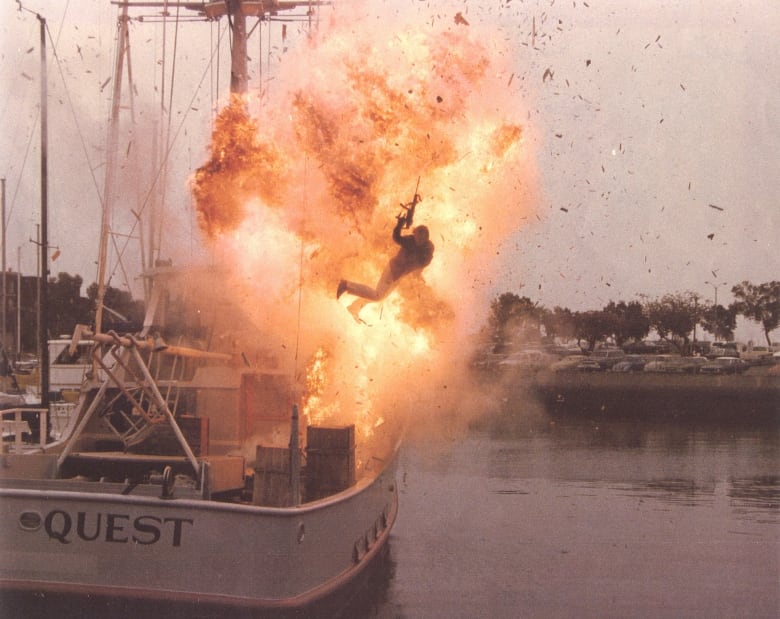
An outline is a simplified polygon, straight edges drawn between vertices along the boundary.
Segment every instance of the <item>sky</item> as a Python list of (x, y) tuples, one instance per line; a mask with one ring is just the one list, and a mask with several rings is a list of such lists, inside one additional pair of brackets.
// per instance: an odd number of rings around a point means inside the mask
[[(693, 290), (708, 301), (731, 302), (730, 287), (744, 279), (756, 283), (778, 279), (777, 235), (780, 225), (777, 191), (780, 174), (780, 82), (780, 15), (773, 0), (723, 1), (555, 0), (336, 3), (328, 19), (348, 19), (358, 9), (377, 22), (459, 20), (482, 36), (485, 46), (505, 55), (499, 76), (515, 103), (534, 177), (534, 204), (516, 221), (516, 229), (487, 250), (498, 255), (485, 283), (491, 296), (512, 291), (549, 307), (562, 306), (575, 310), (598, 309), (610, 302)], [(40, 219), (38, 105), (40, 98), (39, 24), (34, 12), (45, 15), (51, 39), (49, 72), (49, 243), (59, 254), (49, 271), (81, 274), (87, 284), (95, 280), (106, 127), (110, 101), (116, 9), (109, 2), (86, 0), (14, 2), (3, 0), (0, 10), (0, 119), (0, 176), (6, 179), (7, 267), (30, 275), (36, 270), (36, 224)], [(164, 69), (154, 58), (163, 45), (181, 45), (176, 80), (201, 81), (201, 91), (185, 93), (180, 100), (138, 99), (135, 112), (140, 120), (154, 118), (161, 104), (174, 110), (169, 127), (185, 147), (167, 171), (171, 188), (168, 207), (174, 214), (166, 234), (182, 259), (199, 255), (198, 229), (187, 199), (186, 178), (203, 162), (209, 111), (217, 107), (226, 73), (203, 72), (215, 27), (198, 23), (196, 36), (162, 40), (159, 28), (135, 23), (131, 35), (134, 78), (139, 82), (160, 80)], [(273, 40), (269, 56), (280, 61), (295, 40), (297, 26), (291, 25), (286, 40)], [(116, 215), (116, 229), (129, 229), (133, 217)], [(742, 339), (759, 336), (752, 325), (740, 325)], [(273, 74), (256, 77), (267, 88), (273, 88)], [(127, 243), (127, 237), (114, 236), (117, 246)], [(140, 130), (135, 139), (154, 140)], [(50, 59), (55, 48), (59, 62)]]

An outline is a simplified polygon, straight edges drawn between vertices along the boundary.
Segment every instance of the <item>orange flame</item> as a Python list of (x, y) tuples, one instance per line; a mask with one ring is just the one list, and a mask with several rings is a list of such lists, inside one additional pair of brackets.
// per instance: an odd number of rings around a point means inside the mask
[(211, 154), (209, 161), (197, 170), (192, 181), (192, 190), (199, 215), (200, 225), (209, 237), (221, 232), (233, 231), (245, 218), (245, 202), (254, 197), (260, 197), (270, 204), (280, 204), (283, 196), (280, 184), (284, 181), (284, 158), (281, 152), (269, 144), (260, 142), (258, 138), (258, 124), (248, 116), (245, 105), (240, 96), (232, 95), (229, 105), (222, 109), (216, 118), (212, 135)]
[[(487, 286), (498, 248), (527, 215), (532, 181), (517, 102), (507, 93), (503, 55), (486, 47), (470, 25), (441, 31), (429, 27), (379, 31), (351, 26), (347, 30), (334, 27), (324, 37), (288, 55), (297, 70), (280, 76), (257, 121), (249, 118), (242, 102), (233, 98), (214, 125), (210, 160), (193, 175), (192, 187), (202, 229), (232, 270), (240, 304), (258, 328), (271, 333), (268, 344), (285, 363), (295, 366), (298, 358), (307, 359), (305, 415), (313, 422), (356, 423), (360, 434), (367, 435), (392, 411), (400, 411), (441, 383), (467, 353), (460, 341), (479, 313), (487, 310)], [(390, 236), (400, 204), (411, 200), (418, 177), (423, 198), (414, 221), (429, 226), (436, 249), (433, 261), (424, 271), (406, 277), (385, 301), (367, 306), (361, 314), (364, 324), (357, 324), (334, 295), (341, 277), (374, 284), (396, 248)], [(301, 356), (285, 338), (285, 333), (300, 333)]]

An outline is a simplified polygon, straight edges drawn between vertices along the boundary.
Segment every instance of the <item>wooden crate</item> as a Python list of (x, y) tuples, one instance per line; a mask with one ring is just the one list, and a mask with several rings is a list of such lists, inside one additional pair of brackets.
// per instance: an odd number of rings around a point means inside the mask
[(306, 467), (306, 500), (313, 500), (345, 489), (353, 485), (356, 479), (355, 450), (355, 425), (334, 427), (307, 426)]
[(286, 448), (265, 447), (257, 444), (256, 449), (256, 461), (254, 469), (253, 504), (277, 507), (283, 507), (291, 505), (292, 500), (291, 483), (291, 471), (290, 450)]

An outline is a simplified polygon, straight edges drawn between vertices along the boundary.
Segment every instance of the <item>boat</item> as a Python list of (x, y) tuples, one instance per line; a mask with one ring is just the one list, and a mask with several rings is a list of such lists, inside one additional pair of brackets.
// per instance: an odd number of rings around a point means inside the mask
[[(317, 421), (317, 364), (323, 360), (316, 355), (290, 372), (267, 349), (267, 334), (255, 333), (250, 337), (208, 337), (204, 326), (217, 314), (234, 325), (250, 323), (231, 302), (225, 288), (231, 277), (216, 267), (181, 269), (159, 260), (142, 274), (148, 294), (143, 328), (136, 333), (103, 332), (99, 317), (94, 325), (78, 325), (66, 346), (71, 357), (87, 345), (90, 360), (67, 424), (53, 437), (48, 408), (3, 410), (3, 422), (15, 436), (4, 443), (0, 469), (0, 605), (8, 600), (27, 606), (73, 599), (152, 604), (156, 612), (167, 605), (279, 611), (315, 608), (345, 593), (383, 556), (398, 510), (396, 459), (403, 431), (389, 419), (373, 417), (369, 425)], [(241, 8), (241, 2), (186, 3), (213, 20), (225, 15), (228, 6)], [(247, 14), (281, 10), (313, 2), (244, 3)], [(122, 3), (118, 40), (125, 39), (128, 3)], [(232, 13), (233, 36), (239, 36), (240, 15)]]

